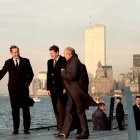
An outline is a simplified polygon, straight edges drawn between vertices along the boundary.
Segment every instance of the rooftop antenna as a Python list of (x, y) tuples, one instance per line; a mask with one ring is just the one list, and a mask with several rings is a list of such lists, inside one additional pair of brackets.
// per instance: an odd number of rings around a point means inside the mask
[(92, 15), (90, 13), (90, 27), (91, 25), (91, 19)]

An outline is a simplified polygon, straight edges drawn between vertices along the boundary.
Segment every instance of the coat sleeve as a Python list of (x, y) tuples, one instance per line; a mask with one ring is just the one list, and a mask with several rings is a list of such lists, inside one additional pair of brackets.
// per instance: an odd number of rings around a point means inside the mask
[(75, 60), (71, 61), (68, 65), (69, 65), (67, 69), (66, 67), (66, 69), (61, 71), (61, 75), (64, 80), (73, 81), (77, 80), (78, 76), (79, 78), (80, 66), (80, 62)]
[(48, 61), (47, 64), (47, 90), (50, 90), (51, 83), (49, 82), (51, 81), (50, 78), (51, 72), (50, 74), (49, 63), (51, 61)]
[(8, 71), (7, 66), (7, 64), (6, 61), (3, 67), (0, 71), (0, 81), (2, 79), (7, 72)]
[(27, 69), (28, 67), (27, 74), (27, 83), (29, 86), (32, 81), (34, 75), (29, 59), (27, 62)]

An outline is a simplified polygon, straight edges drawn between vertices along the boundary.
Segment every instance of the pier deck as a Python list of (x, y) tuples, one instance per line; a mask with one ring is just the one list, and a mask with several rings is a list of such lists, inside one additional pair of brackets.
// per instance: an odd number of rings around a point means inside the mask
[[(0, 140), (61, 140), (61, 138), (56, 138), (53, 134), (57, 133), (58, 132), (54, 129), (46, 130), (48, 129), (41, 129), (39, 130), (31, 130), (31, 134), (29, 135), (25, 135), (21, 130), (19, 134), (20, 135), (12, 135), (10, 130), (0, 130)], [(128, 140), (128, 134), (127, 130), (121, 131), (117, 130), (119, 129), (114, 129), (111, 131), (101, 131), (95, 132), (97, 131), (93, 132), (94, 131), (90, 130), (90, 135), (89, 140), (91, 139), (96, 140)], [(77, 135), (76, 136), (76, 131), (73, 131), (67, 139), (70, 140), (74, 140)], [(137, 131), (138, 139), (139, 140), (140, 140), (140, 131)]]

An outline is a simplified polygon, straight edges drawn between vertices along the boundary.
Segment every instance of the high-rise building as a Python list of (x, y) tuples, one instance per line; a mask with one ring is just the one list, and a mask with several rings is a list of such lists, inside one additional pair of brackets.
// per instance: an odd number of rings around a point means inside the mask
[(140, 85), (139, 87), (140, 83), (140, 67), (134, 66), (135, 67), (131, 67), (129, 72), (126, 74), (119, 74), (118, 85), (118, 89), (122, 90), (123, 91), (125, 87), (126, 86), (130, 86), (130, 90), (133, 95), (135, 95), (139, 93), (140, 93)]
[(140, 67), (140, 54), (134, 54), (133, 57), (133, 67)]
[(103, 70), (104, 70), (105, 78), (113, 79), (113, 73), (112, 66), (105, 65), (107, 66), (102, 66)]
[(37, 77), (40, 81), (40, 89), (46, 89), (47, 75), (48, 74), (44, 71), (42, 71), (38, 73)]
[(120, 73), (118, 77), (118, 85), (117, 89), (120, 90), (122, 90), (123, 92), (124, 89), (127, 77), (127, 74), (121, 73)]
[(31, 93), (35, 96), (49, 95), (47, 93), (46, 83), (47, 85), (47, 73), (44, 71), (42, 71), (37, 74), (37, 78), (32, 81), (32, 92), (34, 93)]
[(115, 90), (115, 80), (113, 78), (113, 73), (112, 66), (102, 66), (101, 62), (98, 62), (96, 73), (96, 75), (94, 79), (94, 93), (91, 94), (99, 96), (104, 95), (112, 95), (113, 93), (114, 88)]
[(103, 64), (101, 65), (106, 65), (106, 58), (105, 37), (105, 26), (103, 25), (98, 25), (94, 26), (91, 26), (85, 29), (85, 64), (87, 68), (88, 74), (90, 79), (93, 79), (95, 77), (97, 65), (99, 61)]

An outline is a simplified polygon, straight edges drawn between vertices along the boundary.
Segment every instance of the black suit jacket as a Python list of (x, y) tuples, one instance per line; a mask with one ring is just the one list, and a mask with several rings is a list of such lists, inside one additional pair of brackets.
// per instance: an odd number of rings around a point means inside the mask
[(50, 90), (51, 91), (51, 95), (53, 98), (53, 96), (57, 97), (63, 93), (63, 85), (61, 75), (61, 70), (64, 66), (66, 62), (65, 58), (61, 56), (60, 56), (56, 63), (55, 67), (53, 67), (53, 59), (48, 60), (47, 69), (48, 69), (47, 72), (47, 90)]
[(116, 107), (116, 116), (118, 120), (123, 121), (124, 119), (124, 115), (123, 104), (120, 102), (119, 102)]
[(32, 80), (34, 75), (33, 72), (32, 68), (30, 64), (30, 61), (26, 58), (24, 58), (20, 57), (19, 69), (18, 67), (18, 70), (15, 66), (13, 58), (7, 60), (4, 65), (2, 69), (1, 71), (0, 69), (0, 81), (8, 71), (9, 75), (8, 87), (11, 103), (12, 107), (24, 107), (22, 106), (27, 105), (26, 100), (29, 96), (29, 88), (28, 88)]
[(133, 108), (135, 121), (136, 125), (136, 129), (139, 130), (140, 130), (140, 110), (137, 105), (134, 105)]

